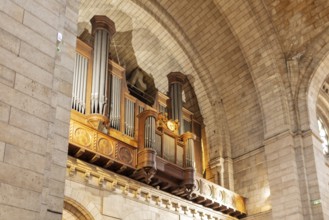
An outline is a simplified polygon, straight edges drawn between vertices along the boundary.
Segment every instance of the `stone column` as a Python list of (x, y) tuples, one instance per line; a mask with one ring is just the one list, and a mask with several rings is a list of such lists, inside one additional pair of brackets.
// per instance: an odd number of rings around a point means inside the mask
[(94, 54), (92, 78), (92, 83), (91, 106), (91, 113), (96, 114), (105, 115), (107, 106), (108, 91), (110, 91), (110, 87), (108, 69), (108, 60), (109, 46), (111, 39), (113, 35), (116, 31), (114, 22), (107, 17), (99, 15), (95, 15), (91, 20), (92, 28), (92, 33), (94, 37)]
[[(287, 131), (265, 140), (265, 153), (267, 164), (268, 179), (271, 193), (272, 213), (273, 219), (304, 219), (303, 214), (302, 197), (300, 188), (301, 180), (299, 176), (298, 163), (296, 156), (297, 151), (293, 134)], [(306, 192), (303, 196), (307, 196)]]
[[(302, 145), (300, 154), (303, 159), (300, 163), (303, 167), (303, 180), (306, 182), (302, 186), (301, 190), (303, 205), (304, 212), (305, 219), (310, 218), (311, 215), (315, 219), (329, 219), (329, 196), (329, 189), (328, 185), (329, 181), (329, 164), (327, 156), (323, 154), (322, 149), (322, 142), (319, 136), (315, 133), (310, 130), (304, 131), (300, 138)], [(307, 213), (305, 211), (307, 207)]]
[(182, 87), (186, 80), (186, 76), (183, 74), (179, 72), (172, 72), (167, 75), (169, 84), (169, 88), (170, 106), (170, 115), (169, 115), (171, 119), (178, 120), (179, 124), (179, 134), (182, 134), (184, 130), (183, 125), (183, 117), (182, 110), (183, 106), (182, 99)]

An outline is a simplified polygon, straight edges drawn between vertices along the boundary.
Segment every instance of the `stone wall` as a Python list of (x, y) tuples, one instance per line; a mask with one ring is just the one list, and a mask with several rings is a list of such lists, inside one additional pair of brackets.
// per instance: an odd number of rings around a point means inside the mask
[[(1, 0), (0, 5), (0, 110), (0, 195), (0, 219), (48, 219), (61, 219), (67, 151), (68, 133), (70, 109), (71, 86), (76, 40), (76, 27), (79, 3), (77, 0), (61, 1), (45, 1)], [(57, 32), (62, 33), (63, 39), (62, 43), (57, 42)]]
[(246, 202), (248, 213), (248, 219), (271, 219), (271, 210), (270, 191), (267, 174), (267, 167), (265, 154), (264, 147), (260, 148), (242, 156), (238, 158), (234, 159), (234, 167), (233, 165), (235, 180), (234, 178), (235, 191), (241, 195), (245, 196), (247, 198)]

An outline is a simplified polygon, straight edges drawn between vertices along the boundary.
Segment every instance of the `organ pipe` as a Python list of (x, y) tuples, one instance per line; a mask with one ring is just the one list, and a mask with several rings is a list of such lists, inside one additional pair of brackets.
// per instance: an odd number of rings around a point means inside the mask
[(86, 93), (87, 75), (88, 59), (84, 57), (78, 53), (76, 53), (75, 64), (73, 79), (72, 98), (72, 109), (73, 109), (80, 112), (84, 114), (85, 113), (86, 97)]
[(183, 124), (182, 109), (183, 105), (182, 100), (182, 89), (184, 82), (185, 84), (186, 77), (185, 75), (179, 72), (172, 72), (167, 75), (169, 83), (169, 90), (171, 109), (170, 115), (172, 119), (177, 120), (178, 120), (179, 124), (179, 134), (182, 134), (184, 131)]
[(191, 138), (190, 137), (187, 141), (187, 154), (186, 163), (187, 167), (195, 167), (194, 152), (194, 140)]
[(134, 137), (134, 102), (133, 102), (128, 99), (126, 99), (125, 102), (125, 134), (129, 136)]
[(145, 122), (145, 131), (144, 138), (145, 148), (155, 148), (155, 118), (153, 117), (148, 117)]
[[(110, 121), (110, 126), (118, 130), (120, 130), (120, 119), (121, 101), (121, 78), (120, 80), (117, 76), (113, 75), (112, 78), (111, 104)], [(125, 112), (127, 115), (127, 110)]]
[(94, 36), (94, 56), (93, 65), (92, 82), (91, 105), (91, 113), (104, 115), (106, 114), (105, 109), (106, 111), (107, 100), (108, 82), (109, 78), (108, 73), (108, 53), (110, 40), (112, 36), (115, 32), (115, 24), (108, 17), (104, 16), (100, 16), (96, 15), (91, 20), (92, 28), (92, 32)]
[(185, 146), (185, 158), (186, 164), (185, 162), (186, 167), (190, 167), (195, 168), (195, 163), (194, 146), (194, 141), (196, 137), (195, 135), (190, 132), (187, 132), (182, 135), (182, 139), (184, 140)]

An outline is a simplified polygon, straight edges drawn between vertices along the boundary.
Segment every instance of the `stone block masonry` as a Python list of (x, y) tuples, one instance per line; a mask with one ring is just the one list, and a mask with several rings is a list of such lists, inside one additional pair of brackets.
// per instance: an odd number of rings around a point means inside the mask
[[(35, 219), (62, 220), (65, 174), (67, 153), (68, 127), (70, 111), (70, 93), (74, 62), (74, 53), (76, 34), (79, 2), (74, 0), (45, 2), (39, 1), (3, 0), (0, 3), (0, 95), (0, 189), (0, 219)], [(61, 51), (57, 50), (57, 32), (63, 33), (63, 40), (59, 46)]]

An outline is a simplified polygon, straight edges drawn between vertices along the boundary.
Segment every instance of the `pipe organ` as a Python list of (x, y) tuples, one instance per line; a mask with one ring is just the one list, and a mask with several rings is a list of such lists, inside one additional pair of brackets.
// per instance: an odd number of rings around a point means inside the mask
[[(239, 206), (222, 204), (224, 201), (213, 201), (209, 202), (211, 198), (202, 197), (200, 192), (195, 192), (197, 185), (195, 163), (195, 135), (193, 134), (192, 113), (183, 108), (182, 97), (182, 85), (186, 79), (185, 75), (181, 73), (168, 73), (169, 89), (169, 97), (158, 92), (154, 104), (151, 106), (131, 94), (128, 87), (124, 68), (111, 60), (108, 55), (108, 49), (111, 37), (115, 32), (114, 22), (103, 16), (94, 16), (91, 20), (94, 39), (94, 45), (90, 45), (77, 39), (77, 51), (72, 94), (72, 108), (70, 125), (69, 154), (74, 157), (97, 165), (146, 183), (176, 195), (193, 201), (214, 209), (219, 207), (223, 210), (234, 209), (229, 215), (239, 217), (245, 216), (245, 209), (239, 208), (245, 206), (240, 204), (243, 199), (239, 200)], [(168, 118), (167, 108), (171, 116)]]
[(110, 38), (115, 32), (115, 27), (114, 23), (110, 19), (105, 16), (94, 16), (91, 20), (92, 26), (92, 30), (94, 37), (94, 50), (93, 71), (91, 101), (91, 113), (96, 114), (104, 115), (106, 110), (108, 93), (108, 82), (109, 78), (108, 69), (108, 56), (109, 42)]

